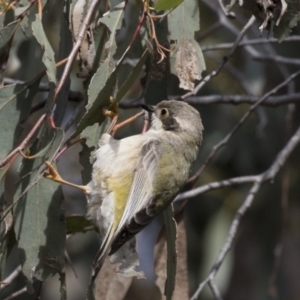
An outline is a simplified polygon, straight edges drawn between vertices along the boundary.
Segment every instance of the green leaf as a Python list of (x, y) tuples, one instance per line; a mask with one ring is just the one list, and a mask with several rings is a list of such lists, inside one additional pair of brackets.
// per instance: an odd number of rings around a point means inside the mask
[(115, 39), (117, 31), (121, 28), (122, 22), (123, 18), (124, 20), (124, 15), (125, 1), (123, 1), (108, 12), (104, 14), (102, 18), (99, 21), (103, 24), (107, 26), (110, 32), (110, 38), (108, 42), (106, 44), (105, 50), (107, 53), (107, 57), (106, 61), (109, 63), (106, 69), (109, 74), (113, 68), (114, 68), (115, 64), (113, 57), (115, 55), (117, 48), (116, 40)]
[(85, 141), (81, 143), (82, 145), (82, 150), (80, 153), (80, 157), (79, 161), (83, 168), (81, 172), (82, 176), (82, 181), (85, 185), (86, 184), (91, 180), (92, 168), (93, 159), (92, 155), (93, 151), (97, 148), (99, 140), (102, 134), (107, 131), (107, 130), (109, 126), (109, 122), (107, 118), (106, 118), (102, 124), (103, 125), (95, 124), (93, 125), (88, 127), (83, 131), (82, 136), (86, 137)]
[(42, 58), (42, 60), (46, 68), (46, 70), (49, 81), (56, 83), (56, 67), (55, 63), (54, 52), (48, 40), (46, 35), (39, 15), (37, 13), (36, 18), (36, 19), (32, 24), (32, 28), (33, 34), (44, 52)]
[(177, 253), (176, 246), (177, 230), (177, 226), (175, 220), (173, 216), (173, 207), (171, 204), (163, 213), (164, 218), (164, 222), (166, 230), (167, 246), (168, 257), (167, 258), (167, 277), (165, 285), (165, 290), (164, 294), (165, 294), (167, 300), (171, 300), (175, 287), (176, 272), (177, 264)]
[(180, 82), (180, 87), (187, 90), (193, 90), (196, 81), (201, 79), (201, 74), (206, 68), (201, 48), (194, 38), (195, 32), (199, 30), (200, 19), (198, 5), (194, 0), (185, 1), (168, 15), (168, 19), (170, 32), (170, 40), (175, 42), (171, 46), (173, 50), (170, 56), (170, 60), (171, 72), (179, 78)]
[(24, 121), (29, 114), (32, 101), (38, 90), (40, 80), (37, 80), (33, 85), (29, 87), (25, 84), (19, 84), (6, 86), (0, 89), (0, 156), (1, 161), (12, 149), (23, 128), (20, 124), (20, 122)]
[(67, 234), (73, 234), (81, 232), (86, 232), (92, 229), (94, 229), (94, 225), (90, 222), (92, 221), (87, 220), (85, 216), (81, 215), (71, 215), (66, 218), (66, 222)]
[[(155, 3), (154, 8), (154, 9), (159, 10), (169, 10), (175, 8), (183, 2), (184, 0), (159, 0)], [(189, 1), (190, 0), (185, 0), (187, 1)]]
[[(60, 38), (59, 49), (57, 57), (57, 60), (60, 61), (69, 56), (73, 46), (72, 36), (65, 18), (63, 10), (63, 1), (56, 5), (59, 10), (60, 16), (60, 35), (59, 33)], [(70, 83), (70, 73), (67, 78), (64, 82), (63, 86), (56, 100), (56, 105), (54, 113), (54, 121), (57, 126), (61, 126), (61, 123), (65, 114), (66, 109), (69, 97)], [(57, 78), (61, 79), (61, 76), (65, 68), (59, 68), (57, 72)]]
[(88, 92), (89, 99), (86, 108), (86, 112), (82, 118), (75, 131), (70, 138), (72, 139), (83, 131), (86, 127), (97, 123), (101, 124), (103, 122), (104, 118), (102, 111), (104, 107), (108, 107), (110, 104), (109, 98), (113, 95), (116, 84), (117, 73), (128, 51), (128, 48), (115, 66), (113, 58), (116, 50), (116, 43), (115, 38), (117, 30), (120, 28), (122, 20), (124, 16), (124, 1), (107, 13), (99, 21), (109, 27), (110, 32), (110, 38), (107, 44), (107, 56), (104, 63), (100, 65), (95, 75), (92, 77)]
[(118, 92), (116, 98), (116, 102), (118, 102), (122, 99), (132, 86), (137, 79), (141, 72), (149, 53), (148, 50), (145, 50), (138, 62), (130, 73), (127, 78), (123, 83)]
[(7, 26), (0, 29), (0, 51), (2, 51), (2, 48), (6, 46), (9, 42), (10, 43), (20, 23), (20, 21), (18, 20), (7, 25)]
[(31, 148), (31, 153), (36, 153), (40, 149), (45, 148), (50, 140), (51, 146), (45, 156), (31, 160), (25, 159), (21, 168), (19, 185), (15, 197), (16, 204), (14, 208), (14, 227), (17, 239), (20, 258), (23, 268), (23, 274), (28, 278), (28, 288), (29, 292), (33, 292), (32, 287), (33, 278), (42, 281), (49, 276), (62, 271), (64, 264), (65, 236), (66, 235), (64, 214), (61, 208), (62, 195), (61, 190), (56, 183), (44, 178), (42, 174), (44, 168), (43, 164), (45, 160), (52, 161), (59, 148), (61, 147), (64, 137), (64, 132), (59, 129), (52, 129), (50, 132), (46, 127), (36, 140)]

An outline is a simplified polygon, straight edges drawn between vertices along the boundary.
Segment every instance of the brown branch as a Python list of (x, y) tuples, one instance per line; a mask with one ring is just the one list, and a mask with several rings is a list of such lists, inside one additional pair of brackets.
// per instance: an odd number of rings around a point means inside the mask
[(77, 40), (70, 54), (67, 59), (67, 63), (66, 64), (63, 72), (54, 94), (52, 105), (54, 105), (59, 94), (66, 80), (72, 66), (72, 64), (78, 52), (81, 45), (86, 32), (89, 25), (94, 12), (100, 0), (93, 0), (89, 7), (85, 18), (82, 24), (81, 29), (77, 37)]

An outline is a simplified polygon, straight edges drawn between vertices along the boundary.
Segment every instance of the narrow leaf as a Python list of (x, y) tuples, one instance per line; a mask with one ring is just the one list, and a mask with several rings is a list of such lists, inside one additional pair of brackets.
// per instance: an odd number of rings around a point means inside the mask
[(81, 232), (85, 232), (89, 230), (94, 229), (94, 225), (90, 222), (92, 221), (87, 220), (85, 216), (81, 215), (71, 215), (66, 218), (66, 224), (67, 234), (73, 234)]
[(126, 80), (124, 82), (120, 88), (117, 94), (116, 98), (116, 102), (118, 102), (122, 99), (132, 86), (133, 84), (137, 79), (141, 72), (145, 62), (148, 57), (148, 50), (145, 50), (138, 62), (133, 69)]
[(115, 39), (116, 31), (120, 28), (122, 20), (124, 16), (124, 1), (118, 5), (109, 12), (104, 15), (100, 20), (103, 24), (107, 25), (111, 32), (109, 41), (107, 43), (107, 48), (108, 54), (104, 63), (99, 68), (91, 80), (88, 92), (89, 98), (86, 108), (86, 112), (80, 122), (75, 131), (70, 138), (72, 139), (83, 131), (86, 127), (97, 123), (101, 124), (104, 119), (102, 112), (103, 108), (110, 105), (109, 98), (113, 95), (116, 83), (117, 74), (122, 63), (129, 50), (128, 48), (115, 66), (113, 59), (113, 56), (116, 50), (116, 44)]
[(1, 161), (12, 149), (15, 144), (16, 140), (19, 136), (22, 130), (21, 122), (25, 120), (29, 113), (32, 101), (38, 90), (40, 80), (37, 80), (33, 85), (29, 87), (25, 84), (19, 84), (6, 86), (0, 89), (0, 156)]
[(0, 54), (3, 50), (3, 47), (6, 47), (8, 43), (9, 44), (13, 37), (20, 23), (19, 19), (18, 21), (15, 21), (0, 29)]
[[(158, 10), (169, 10), (175, 8), (183, 2), (184, 0), (158, 0), (154, 6), (155, 9)], [(189, 1), (190, 0), (185, 0), (187, 1)]]
[(176, 244), (177, 232), (177, 228), (175, 220), (173, 216), (173, 207), (171, 204), (163, 213), (164, 218), (164, 222), (166, 230), (167, 246), (167, 250), (168, 254), (167, 259), (167, 277), (165, 285), (165, 295), (167, 300), (171, 300), (175, 287), (176, 272), (177, 264), (177, 255)]
[(43, 25), (40, 18), (38, 14), (36, 15), (36, 19), (32, 24), (32, 28), (33, 34), (37, 40), (41, 47), (44, 52), (42, 58), (42, 60), (47, 70), (47, 75), (50, 81), (54, 83), (56, 83), (56, 67), (55, 63), (54, 52), (48, 40), (44, 30)]
[[(56, 129), (48, 133), (46, 129), (35, 142), (30, 152), (36, 153), (39, 148), (45, 148), (49, 140), (51, 145), (47, 154), (43, 157), (32, 160), (25, 159), (21, 169), (19, 186), (15, 196), (17, 203), (14, 209), (14, 215), (15, 219), (14, 226), (18, 244), (20, 258), (23, 268), (23, 274), (28, 278), (28, 291), (33, 293), (32, 284), (34, 278), (40, 281), (44, 280), (49, 276), (62, 271), (64, 264), (65, 234), (65, 220), (61, 205), (62, 198), (61, 191), (57, 184), (42, 177), (42, 172), (44, 168), (43, 163), (46, 160), (51, 161), (62, 144), (64, 137), (64, 133), (60, 129)], [(55, 138), (51, 138), (53, 134)]]

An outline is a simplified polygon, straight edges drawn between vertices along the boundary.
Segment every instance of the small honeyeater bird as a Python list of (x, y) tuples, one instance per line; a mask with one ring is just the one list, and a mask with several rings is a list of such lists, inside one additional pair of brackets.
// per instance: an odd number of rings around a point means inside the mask
[(152, 117), (150, 129), (144, 133), (117, 140), (108, 134), (103, 134), (99, 142), (99, 149), (95, 151), (92, 178), (91, 182), (87, 185), (88, 217), (98, 226), (102, 239), (102, 243), (97, 256), (96, 271), (95, 277), (107, 256), (113, 254), (124, 244), (148, 224), (156, 216), (168, 207), (188, 178), (192, 165), (196, 158), (202, 139), (203, 126), (198, 111), (188, 104), (182, 101), (169, 100), (161, 102), (154, 107), (142, 106), (147, 110), (152, 112)]
[(92, 180), (87, 186), (79, 186), (63, 180), (49, 162), (45, 162), (47, 169), (44, 174), (46, 178), (81, 189), (86, 193), (88, 202), (88, 217), (98, 226), (102, 241), (94, 265), (93, 272), (90, 284), (92, 284), (103, 264), (106, 257), (116, 252), (122, 245), (128, 241), (148, 224), (171, 203), (187, 180), (190, 173), (191, 167), (197, 156), (202, 139), (203, 126), (198, 111), (188, 104), (182, 101), (169, 100), (160, 102), (157, 106), (142, 106), (152, 113), (151, 126), (147, 132), (117, 140), (107, 133), (103, 134), (99, 142), (99, 148), (94, 154), (95, 161), (93, 165)]

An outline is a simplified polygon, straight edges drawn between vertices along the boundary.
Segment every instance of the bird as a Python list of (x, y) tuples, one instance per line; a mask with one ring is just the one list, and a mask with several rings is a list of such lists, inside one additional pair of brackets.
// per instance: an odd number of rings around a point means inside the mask
[(99, 148), (95, 151), (93, 156), (94, 160), (91, 181), (86, 185), (77, 185), (62, 179), (51, 163), (45, 162), (46, 168), (43, 176), (59, 183), (75, 187), (84, 191), (86, 195), (88, 208), (87, 217), (98, 227), (101, 240), (101, 246), (94, 260), (89, 287), (91, 287), (106, 258), (116, 252), (171, 204), (189, 177), (193, 163), (197, 157), (199, 148), (202, 142), (203, 126), (199, 112), (185, 101), (165, 100), (154, 106), (142, 105), (142, 107), (152, 115), (150, 127), (148, 131), (118, 140), (108, 133), (104, 133), (99, 140)]
[(94, 154), (94, 161), (91, 181), (86, 186), (88, 209), (87, 217), (98, 227), (102, 241), (94, 265), (92, 278), (95, 279), (107, 256), (112, 255), (147, 225), (158, 215), (169, 206), (189, 177), (193, 163), (197, 157), (202, 138), (203, 126), (199, 112), (185, 101), (165, 100), (154, 106), (143, 105), (143, 108), (152, 114), (150, 129), (143, 133), (131, 136), (118, 140), (107, 133), (103, 134), (99, 141), (99, 147)]

